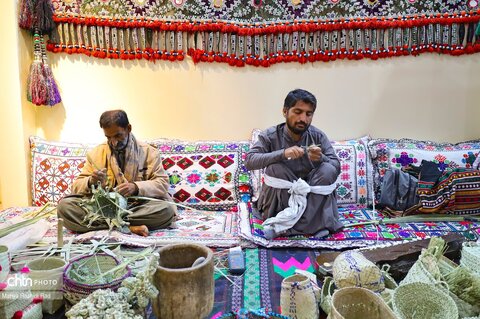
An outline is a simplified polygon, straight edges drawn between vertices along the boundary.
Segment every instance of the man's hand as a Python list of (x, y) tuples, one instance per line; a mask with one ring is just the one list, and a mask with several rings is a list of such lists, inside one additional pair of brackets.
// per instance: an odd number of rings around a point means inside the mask
[(125, 197), (136, 195), (138, 192), (138, 188), (136, 184), (131, 182), (127, 182), (119, 185), (116, 187), (116, 191), (121, 195)]
[(322, 157), (322, 150), (320, 147), (313, 145), (308, 147), (307, 148), (307, 153), (310, 160), (314, 162), (316, 161), (320, 161)]
[(297, 159), (303, 156), (304, 154), (304, 149), (298, 146), (293, 146), (284, 150), (284, 154), (286, 159), (288, 160)]
[(100, 170), (95, 170), (90, 177), (90, 185), (94, 185), (97, 186), (100, 181), (101, 186), (104, 187), (105, 187), (107, 176), (106, 171), (107, 173), (107, 169), (105, 168), (104, 168)]

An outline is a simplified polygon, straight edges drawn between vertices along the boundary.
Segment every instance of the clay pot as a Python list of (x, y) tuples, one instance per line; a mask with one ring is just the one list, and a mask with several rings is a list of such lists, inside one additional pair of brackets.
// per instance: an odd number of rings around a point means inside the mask
[[(194, 244), (176, 244), (163, 247), (159, 251), (160, 258), (158, 267), (154, 277), (154, 284), (160, 292), (157, 297), (153, 302), (153, 310), (157, 318), (162, 319), (181, 319), (204, 318), (212, 311), (214, 302), (213, 255), (212, 251), (204, 245)], [(196, 265), (192, 266), (196, 260)]]

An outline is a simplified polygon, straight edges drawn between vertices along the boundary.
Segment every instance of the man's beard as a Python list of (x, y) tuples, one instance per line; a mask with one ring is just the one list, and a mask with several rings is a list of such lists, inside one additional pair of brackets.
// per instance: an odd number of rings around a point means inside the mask
[(127, 137), (122, 141), (118, 141), (116, 145), (114, 146), (110, 144), (111, 148), (115, 150), (116, 151), (121, 151), (126, 148), (127, 145), (129, 140), (129, 135), (127, 135)]
[[(288, 122), (286, 123), (289, 130), (295, 134), (300, 135), (304, 133), (309, 127), (310, 125), (303, 122), (301, 122), (303, 125), (304, 123), (304, 128), (301, 128), (301, 129), (294, 126), (291, 126)], [(300, 123), (296, 123), (299, 124), (301, 124)]]

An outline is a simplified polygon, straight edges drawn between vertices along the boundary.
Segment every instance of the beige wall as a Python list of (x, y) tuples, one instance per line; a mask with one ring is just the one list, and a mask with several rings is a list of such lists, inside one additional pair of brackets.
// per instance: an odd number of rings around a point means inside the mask
[(29, 134), (36, 134), (52, 140), (95, 142), (103, 140), (102, 132), (98, 126), (98, 117), (105, 109), (122, 108), (128, 112), (135, 134), (140, 138), (170, 137), (193, 140), (204, 139), (248, 139), (252, 128), (264, 128), (282, 121), (281, 108), (285, 94), (293, 88), (305, 88), (316, 94), (319, 101), (314, 124), (326, 131), (332, 139), (350, 138), (368, 134), (374, 137), (411, 138), (456, 142), (480, 137), (480, 126), (477, 122), (480, 117), (480, 54), (470, 56), (454, 57), (429, 54), (417, 57), (406, 57), (377, 61), (342, 61), (302, 65), (296, 64), (276, 65), (267, 69), (250, 67), (234, 68), (219, 64), (194, 64), (188, 59), (182, 63), (102, 60), (77, 55), (49, 54), (51, 65), (62, 94), (63, 102), (53, 108), (35, 107), (25, 101), (25, 83), (31, 58), (31, 38), (25, 33), (19, 32), (11, 13), (16, 10), (16, 0), (7, 0), (0, 3), (4, 18), (1, 22), (2, 43), (8, 43), (8, 50), (2, 50), (0, 85), (3, 89), (1, 110), (2, 156), (0, 160), (0, 192), (4, 207), (27, 204), (29, 159), (25, 149)]
[(28, 155), (28, 136), (35, 132), (35, 119), (34, 108), (25, 101), (22, 85), (28, 73), (29, 64), (25, 61), (31, 61), (30, 50), (26, 49), (26, 44), (17, 26), (17, 1), (8, 0), (0, 2), (0, 10), (3, 16), (0, 20), (0, 41), (4, 44), (0, 52), (0, 94), (1, 98), (0, 113), (0, 146), (1, 150), (0, 163), (0, 207), (7, 207), (15, 205), (27, 205), (29, 196), (28, 186), (30, 179), (29, 175), (30, 159)]

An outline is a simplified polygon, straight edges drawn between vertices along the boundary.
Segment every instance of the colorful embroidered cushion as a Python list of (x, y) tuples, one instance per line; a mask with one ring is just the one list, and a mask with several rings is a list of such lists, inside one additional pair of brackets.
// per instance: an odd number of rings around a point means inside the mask
[(474, 161), (480, 151), (480, 140), (456, 143), (457, 144), (445, 143), (438, 143), (430, 141), (419, 141), (411, 139), (374, 139), (367, 144), (370, 151), (374, 168), (374, 183), (377, 196), (385, 171), (392, 167), (397, 168), (401, 168), (411, 164), (416, 166), (420, 165), (422, 160), (427, 160), (436, 162), (441, 172), (447, 168), (453, 168), (462, 167), (471, 168)]
[(249, 201), (251, 189), (248, 173), (243, 163), (246, 152), (249, 148), (249, 142), (185, 142), (174, 140), (162, 140), (148, 142), (159, 149), (161, 153), (163, 165), (170, 179), (170, 193), (175, 201), (188, 206), (202, 209), (219, 210), (227, 209), (241, 202)]
[[(372, 202), (371, 185), (372, 168), (367, 146), (368, 136), (361, 138), (342, 141), (331, 141), (333, 147), (340, 161), (341, 172), (337, 179), (337, 202), (339, 206), (356, 205), (360, 207), (364, 207)], [(253, 200), (257, 200), (263, 180), (263, 169), (257, 170), (251, 172), (252, 187), (253, 193)], [(252, 146), (257, 140), (261, 130), (255, 128), (252, 132), (251, 142)]]
[(40, 206), (48, 202), (55, 204), (66, 195), (70, 193), (73, 181), (80, 172), (84, 164), (87, 151), (95, 145), (75, 143), (68, 143), (47, 141), (38, 137), (34, 136), (30, 138), (31, 162), (32, 200), (33, 205)]
[[(153, 146), (159, 148), (163, 158), (163, 165), (170, 179), (170, 192), (175, 201), (197, 208), (207, 208), (213, 210), (220, 210), (234, 206), (240, 201), (248, 201), (250, 197), (249, 175), (243, 164), (244, 157), (249, 146), (248, 142), (239, 143), (217, 142), (197, 142), (191, 143), (174, 140), (166, 140), (162, 139), (149, 142)], [(31, 137), (30, 141), (32, 165), (32, 201), (34, 205), (41, 206), (47, 202), (56, 203), (66, 195), (70, 193), (72, 183), (83, 167), (87, 151), (96, 145), (47, 141), (38, 137)]]
[(341, 141), (330, 141), (340, 161), (341, 172), (337, 179), (337, 201), (339, 206), (357, 205), (359, 207), (365, 207), (371, 203), (372, 197), (371, 191), (372, 179), (372, 168), (367, 146), (368, 136), (363, 138)]

